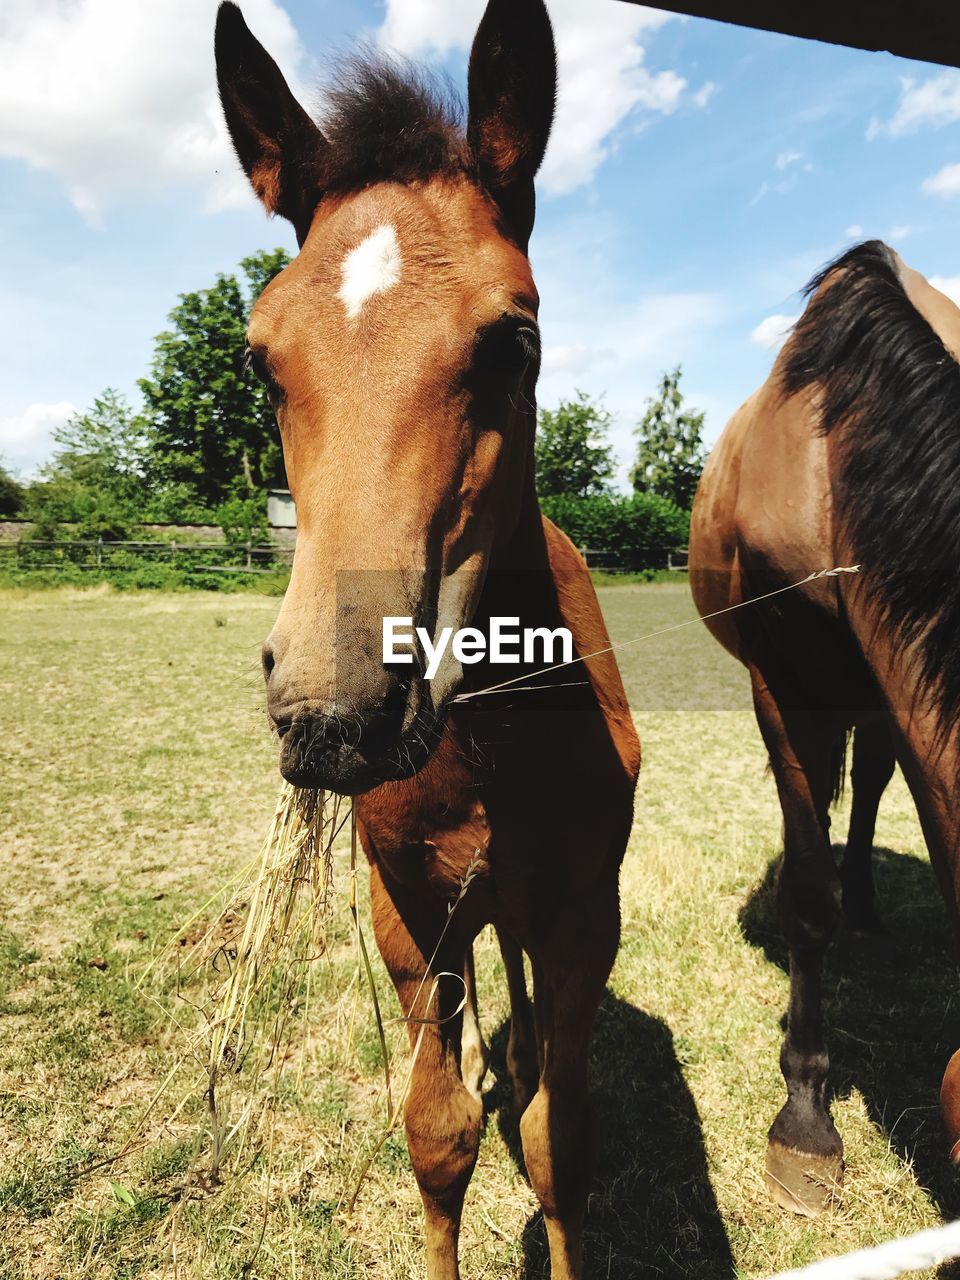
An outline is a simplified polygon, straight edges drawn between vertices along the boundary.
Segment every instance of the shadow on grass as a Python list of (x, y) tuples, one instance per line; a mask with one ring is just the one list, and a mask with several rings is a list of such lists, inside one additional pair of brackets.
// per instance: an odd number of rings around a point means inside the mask
[[(591, 1056), (591, 1092), (598, 1119), (598, 1143), (585, 1238), (585, 1280), (702, 1277), (706, 1280), (724, 1280), (734, 1274), (731, 1252), (708, 1176), (699, 1115), (680, 1068), (669, 1026), (608, 992), (597, 1014)], [(509, 1148), (521, 1172), (523, 1164), (516, 1124), (511, 1121), (505, 1057), (507, 1023), (492, 1037), (492, 1064), (499, 1080), (490, 1100)], [(525, 1275), (531, 1280), (550, 1275), (543, 1216), (538, 1213), (528, 1223), (524, 1233)]]
[[(873, 853), (878, 909), (891, 933), (889, 939), (858, 939), (842, 933), (827, 952), (824, 971), (824, 1004), (833, 1096), (845, 1096), (854, 1088), (863, 1096), (871, 1118), (900, 1157), (912, 1162), (919, 1178), (946, 1219), (960, 1215), (960, 1181), (950, 1166), (940, 1119), (938, 1098), (942, 1074), (953, 1051), (960, 1045), (960, 1007), (957, 1000), (957, 972), (948, 924), (931, 867), (921, 859), (880, 848)], [(778, 858), (773, 860), (739, 915), (744, 937), (786, 972), (789, 962), (774, 910)], [(834, 846), (839, 860), (843, 846)]]

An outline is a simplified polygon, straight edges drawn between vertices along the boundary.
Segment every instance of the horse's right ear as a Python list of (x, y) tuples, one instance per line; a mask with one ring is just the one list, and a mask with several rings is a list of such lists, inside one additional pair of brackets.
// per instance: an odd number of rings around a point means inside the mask
[(498, 203), (509, 227), (525, 248), (534, 223), (534, 178), (543, 158), (553, 121), (556, 92), (556, 56), (551, 23), (543, 0), (489, 0), (471, 51), (468, 79), (469, 107), (467, 137), (482, 183)]
[(215, 34), (215, 56), (219, 94), (235, 152), (258, 197), (269, 212), (283, 216), (292, 223), (302, 244), (322, 191), (323, 158), (327, 145), (320, 131), (291, 92), (278, 66), (250, 31), (237, 5), (225, 0), (218, 9)]

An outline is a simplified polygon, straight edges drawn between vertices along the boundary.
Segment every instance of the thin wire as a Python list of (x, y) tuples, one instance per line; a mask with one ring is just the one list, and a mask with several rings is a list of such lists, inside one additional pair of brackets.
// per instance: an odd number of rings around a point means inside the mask
[[(578, 664), (628, 646), (648, 640), (700, 622), (704, 622), (792, 590), (824, 577), (835, 577), (841, 574), (858, 573), (862, 567), (858, 565), (815, 571), (802, 580), (713, 612), (666, 627), (629, 640), (620, 642), (578, 657), (544, 667), (531, 673), (524, 674), (483, 689), (458, 695), (452, 702), (459, 703), (502, 690), (551, 671)], [(548, 686), (524, 686), (524, 690), (542, 688)]]

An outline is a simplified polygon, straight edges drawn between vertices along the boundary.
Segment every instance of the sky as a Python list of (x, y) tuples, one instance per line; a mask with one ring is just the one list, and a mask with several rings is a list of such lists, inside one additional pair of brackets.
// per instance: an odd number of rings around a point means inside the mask
[[(578, 389), (603, 399), (614, 415), (613, 438), (623, 481), (632, 456), (633, 430), (663, 371), (679, 363), (689, 403), (705, 411), (707, 441), (765, 377), (786, 329), (801, 310), (801, 287), (819, 266), (857, 239), (879, 237), (960, 301), (960, 72), (671, 14), (614, 0), (548, 0), (558, 42), (559, 112), (538, 186), (538, 220), (530, 251), (539, 290), (544, 353), (538, 400), (548, 408)], [(206, 286), (254, 250), (296, 244), (287, 224), (267, 218), (247, 187), (229, 146), (216, 101), (212, 52), (215, 0), (3, 0), (0, 16), (0, 233), (4, 250), (0, 293), (0, 462), (28, 477), (51, 455), (52, 431), (109, 385), (138, 401), (137, 379), (148, 371), (153, 341), (181, 292)], [(483, 0), (240, 0), (246, 18), (309, 109), (321, 105), (323, 79), (359, 40), (445, 70), (460, 87)]]

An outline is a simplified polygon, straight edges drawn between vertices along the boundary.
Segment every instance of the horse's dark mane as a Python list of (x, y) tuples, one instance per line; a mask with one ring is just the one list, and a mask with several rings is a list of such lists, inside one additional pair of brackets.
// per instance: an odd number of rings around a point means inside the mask
[(352, 57), (340, 66), (336, 80), (326, 91), (325, 102), (318, 123), (329, 146), (323, 158), (323, 184), (326, 192), (350, 193), (382, 181), (410, 183), (468, 172), (471, 166), (464, 133), (462, 104), (449, 82), (427, 76), (402, 61), (368, 52)]
[(933, 697), (944, 735), (960, 716), (960, 365), (906, 294), (893, 251), (877, 240), (852, 248), (821, 271), (808, 285), (809, 303), (784, 353), (783, 388), (790, 395), (816, 385), (823, 432), (842, 432), (837, 502), (839, 521), (879, 603), (884, 621), (895, 630), (897, 649), (919, 640), (919, 695)]

